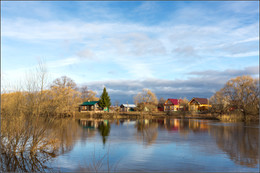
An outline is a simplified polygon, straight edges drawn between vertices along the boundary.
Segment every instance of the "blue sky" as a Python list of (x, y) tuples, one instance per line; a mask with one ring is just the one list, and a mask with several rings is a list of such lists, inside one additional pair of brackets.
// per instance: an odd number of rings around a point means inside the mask
[(1, 32), (2, 88), (9, 89), (25, 78), (25, 74), (37, 65), (39, 59), (44, 59), (48, 70), (50, 82), (59, 77), (65, 75), (73, 79), (79, 86), (86, 85), (100, 95), (102, 89), (105, 85), (113, 101), (133, 103), (133, 96), (145, 88), (151, 89), (159, 97), (171, 98), (182, 97), (211, 97), (213, 93), (221, 88), (228, 79), (241, 75), (250, 75), (254, 77), (259, 77), (259, 2), (234, 1), (196, 2), (192, 1), (164, 2), (151, 1), (141, 2), (121, 2), (117, 1), (107, 2), (80, 1), (72, 2), (62, 1), (50, 2), (6, 2), (1, 2), (2, 7), (1, 16)]

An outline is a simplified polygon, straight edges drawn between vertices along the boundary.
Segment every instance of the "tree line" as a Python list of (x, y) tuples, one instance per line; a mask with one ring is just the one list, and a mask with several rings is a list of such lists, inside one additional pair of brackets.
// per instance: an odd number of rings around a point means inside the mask
[[(111, 103), (110, 98), (105, 87), (100, 98), (96, 97), (96, 92), (89, 90), (87, 86), (78, 87), (76, 83), (67, 76), (63, 76), (54, 80), (53, 82), (49, 83), (48, 80), (47, 71), (43, 63), (39, 63), (39, 64), (35, 71), (26, 78), (25, 83), (25, 88), (17, 87), (15, 91), (11, 92), (6, 92), (2, 89), (1, 98), (1, 112), (3, 116), (24, 114), (27, 115), (43, 115), (48, 117), (51, 116), (73, 116), (78, 109), (78, 106), (85, 101), (99, 101), (99, 105), (101, 108), (110, 107)], [(212, 107), (210, 110), (211, 113), (226, 114), (235, 111), (242, 114), (245, 118), (247, 114), (255, 115), (259, 115), (259, 80), (251, 77), (252, 76), (239, 76), (228, 81), (223, 88), (216, 92), (210, 99), (210, 103)], [(158, 107), (162, 107), (166, 100), (163, 98), (157, 99), (155, 93), (148, 89), (143, 89), (143, 91), (134, 96), (134, 102), (136, 105), (138, 111), (147, 111), (152, 112), (158, 110)], [(188, 111), (188, 101), (185, 97), (182, 101), (181, 105)]]
[[(215, 114), (214, 113), (222, 115), (225, 114), (233, 114), (242, 115), (244, 120), (246, 119), (247, 115), (251, 115), (258, 116), (259, 114), (259, 79), (252, 78), (251, 76), (238, 76), (238, 77), (228, 80), (225, 85), (210, 98), (209, 103), (212, 107), (208, 110), (208, 114), (209, 113)], [(141, 111), (146, 107), (150, 110), (156, 110), (157, 107), (162, 107), (166, 100), (162, 98), (158, 101), (156, 95), (148, 89), (144, 89), (143, 91), (137, 94), (134, 98), (135, 104), (137, 105), (137, 109)], [(188, 110), (188, 101), (185, 97), (180, 104), (184, 108), (186, 108), (182, 110)]]
[(87, 86), (78, 87), (76, 83), (69, 77), (65, 76), (58, 78), (51, 82), (49, 82), (49, 77), (44, 63), (40, 62), (34, 71), (30, 72), (23, 82), (23, 85), (19, 86), (16, 86), (12, 92), (6, 90), (2, 87), (1, 96), (1, 111), (2, 117), (14, 116), (18, 116), (22, 114), (27, 115), (43, 115), (48, 117), (51, 116), (60, 116), (73, 115), (77, 109), (78, 105), (84, 101), (90, 100), (95, 101), (100, 100), (96, 95), (97, 93), (91, 90), (89, 90)]
[(71, 79), (63, 75), (62, 77), (55, 79), (51, 84), (49, 89), (44, 89), (40, 85), (40, 89), (35, 81), (28, 82), (27, 90), (23, 91), (23, 90), (19, 88), (13, 92), (2, 92), (1, 97), (1, 109), (2, 115), (14, 114), (39, 115), (52, 116), (73, 115), (79, 104), (85, 101), (89, 100), (96, 101), (100, 99), (96, 97), (96, 93), (94, 91), (88, 90), (86, 86), (80, 87), (82, 88), (77, 88), (76, 83)]

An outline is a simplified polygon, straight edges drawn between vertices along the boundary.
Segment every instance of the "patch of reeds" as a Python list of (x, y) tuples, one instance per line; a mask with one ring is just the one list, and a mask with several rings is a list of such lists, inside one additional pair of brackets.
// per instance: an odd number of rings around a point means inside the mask
[(224, 114), (222, 115), (218, 115), (220, 116), (216, 117), (222, 121), (227, 122), (242, 122), (243, 120), (243, 116), (238, 114)]

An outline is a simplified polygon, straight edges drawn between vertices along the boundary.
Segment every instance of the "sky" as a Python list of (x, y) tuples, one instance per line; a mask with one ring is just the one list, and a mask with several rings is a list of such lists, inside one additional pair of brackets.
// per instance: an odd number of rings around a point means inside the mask
[(121, 103), (133, 103), (133, 96), (145, 88), (154, 92), (158, 98), (189, 98), (198, 97), (209, 98), (217, 91), (222, 88), (229, 79), (243, 75), (249, 75), (255, 78), (259, 78), (259, 1), (216, 1), (212, 2), (202, 1), (166, 1), (162, 2), (156, 1), (109, 1), (54, 1), (45, 2), (35, 1), (15, 2), (1, 1), (1, 89), (10, 90), (24, 79), (37, 65), (39, 60), (43, 60), (46, 66), (50, 83), (55, 79), (63, 76), (67, 76), (75, 81), (79, 87), (86, 85), (100, 96), (104, 87), (106, 87), (113, 104), (117, 101)]

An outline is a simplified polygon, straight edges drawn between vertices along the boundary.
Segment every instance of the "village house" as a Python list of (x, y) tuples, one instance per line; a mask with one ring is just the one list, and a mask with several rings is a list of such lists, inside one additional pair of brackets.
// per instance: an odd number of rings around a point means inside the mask
[(82, 102), (84, 103), (80, 105), (79, 108), (79, 112), (86, 111), (95, 111), (99, 110), (99, 107), (98, 102), (100, 101), (89, 101), (85, 102)]
[(164, 104), (164, 110), (165, 112), (172, 111), (177, 111), (183, 108), (182, 107), (180, 104), (182, 100), (180, 99), (167, 99), (165, 103)]
[(122, 112), (125, 112), (134, 111), (136, 107), (136, 105), (132, 104), (122, 104), (120, 107)]
[(209, 104), (209, 100), (206, 98), (193, 98), (189, 101), (188, 105), (189, 109), (189, 111), (203, 111), (207, 110), (212, 106)]

